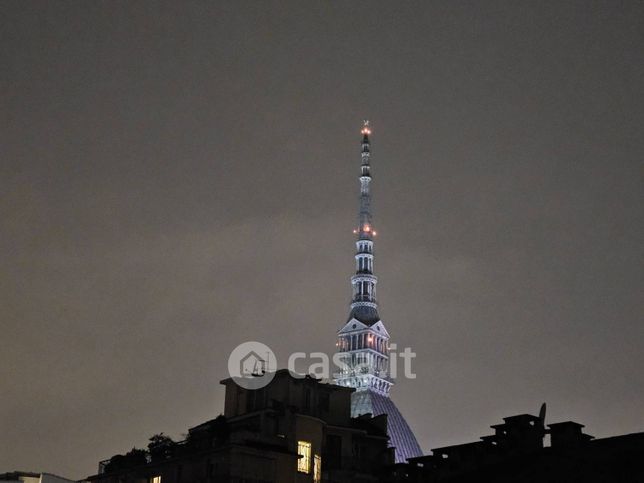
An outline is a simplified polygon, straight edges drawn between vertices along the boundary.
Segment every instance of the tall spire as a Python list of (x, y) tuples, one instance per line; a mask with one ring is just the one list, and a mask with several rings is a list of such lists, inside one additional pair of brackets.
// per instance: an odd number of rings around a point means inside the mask
[(362, 135), (360, 186), (360, 194), (358, 226), (353, 232), (357, 235), (356, 248), (356, 273), (351, 279), (353, 294), (349, 319), (354, 318), (366, 324), (370, 325), (380, 320), (377, 309), (376, 290), (377, 278), (373, 273), (374, 262), (373, 249), (373, 240), (376, 233), (373, 227), (372, 219), (370, 185), (371, 181), (370, 150), (370, 143), (369, 136), (371, 132), (369, 121), (365, 120), (361, 131)]
[(374, 267), (373, 242), (376, 234), (372, 222), (370, 190), (371, 177), (370, 154), (370, 138), (371, 130), (368, 121), (364, 121), (362, 129), (360, 188), (360, 196), (358, 226), (354, 231), (357, 237), (356, 244), (356, 272), (351, 278), (353, 294), (349, 319), (337, 333), (337, 354), (341, 363), (340, 370), (334, 376), (335, 384), (355, 388), (351, 396), (352, 416), (356, 417), (365, 414), (379, 415), (387, 413), (387, 431), (390, 439), (388, 444), (395, 449), (395, 462), (405, 462), (407, 458), (421, 456), (422, 452), (409, 426), (389, 395), (391, 388), (394, 382), (389, 369), (395, 367), (390, 362), (395, 355), (390, 352), (389, 334), (379, 316), (376, 295), (377, 277), (373, 274)]
[(337, 347), (345, 366), (341, 372), (336, 375), (335, 379), (338, 384), (353, 387), (358, 391), (371, 391), (386, 397), (393, 383), (390, 379), (388, 373), (389, 347), (389, 336), (385, 327), (379, 316), (376, 295), (377, 278), (373, 272), (374, 266), (373, 241), (376, 234), (373, 228), (370, 201), (370, 185), (371, 181), (370, 164), (370, 143), (369, 136), (371, 132), (368, 121), (364, 121), (362, 129), (360, 187), (358, 226), (354, 231), (356, 235), (356, 270), (351, 279), (353, 290), (349, 320), (338, 333)]

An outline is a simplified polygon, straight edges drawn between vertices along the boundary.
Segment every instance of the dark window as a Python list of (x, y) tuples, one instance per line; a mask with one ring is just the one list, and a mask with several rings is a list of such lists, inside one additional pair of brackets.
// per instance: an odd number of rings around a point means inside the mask
[(341, 436), (337, 435), (327, 435), (325, 451), (323, 453), (323, 459), (324, 465), (328, 468), (338, 469), (341, 468), (342, 440)]
[(322, 392), (319, 396), (319, 407), (321, 411), (328, 412), (329, 410), (330, 403), (329, 394), (325, 392)]
[(264, 402), (266, 395), (265, 388), (253, 390), (246, 390), (247, 398), (247, 412), (256, 411), (264, 408), (265, 404)]

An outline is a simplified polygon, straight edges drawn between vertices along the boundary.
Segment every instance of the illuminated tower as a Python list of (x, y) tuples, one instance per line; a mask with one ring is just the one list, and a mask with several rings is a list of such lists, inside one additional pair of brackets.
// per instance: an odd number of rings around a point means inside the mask
[(367, 120), (362, 129), (360, 188), (360, 197), (358, 227), (353, 231), (356, 235), (356, 266), (355, 273), (351, 278), (353, 292), (348, 321), (338, 332), (337, 350), (345, 366), (334, 376), (336, 384), (355, 388), (356, 392), (352, 394), (352, 416), (370, 413), (374, 415), (387, 414), (390, 445), (396, 448), (396, 461), (400, 462), (412, 457), (421, 456), (422, 452), (413, 433), (392, 400), (388, 396), (393, 383), (389, 376), (389, 362), (390, 356), (389, 335), (378, 313), (378, 305), (376, 295), (377, 278), (374, 274), (374, 238), (377, 234), (372, 224), (371, 201), (370, 128)]

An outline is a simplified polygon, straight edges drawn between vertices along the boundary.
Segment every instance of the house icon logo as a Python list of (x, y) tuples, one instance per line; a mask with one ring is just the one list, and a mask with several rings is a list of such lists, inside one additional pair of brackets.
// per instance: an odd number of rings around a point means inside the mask
[(261, 356), (254, 351), (250, 351), (247, 355), (242, 358), (239, 363), (240, 365), (240, 373), (243, 377), (263, 375), (266, 371), (266, 360), (262, 359)]
[(266, 386), (274, 378), (274, 370), (271, 370), (271, 364), (275, 363), (275, 355), (269, 347), (262, 343), (254, 341), (248, 341), (237, 346), (231, 353), (228, 360), (228, 369), (230, 377), (239, 385), (247, 389), (257, 389)]

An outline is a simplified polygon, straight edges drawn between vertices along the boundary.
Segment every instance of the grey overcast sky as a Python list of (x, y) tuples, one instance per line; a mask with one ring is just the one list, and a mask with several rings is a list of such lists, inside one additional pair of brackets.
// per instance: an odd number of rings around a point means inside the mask
[(596, 437), (644, 430), (644, 336), (643, 313), (644, 3), (637, 1), (519, 1), (344, 2), (300, 1), (65, 2), (1, 1), (0, 83), (0, 472), (16, 469), (55, 472), (77, 479), (96, 472), (98, 461), (146, 443), (158, 431), (176, 437), (222, 411), (227, 355), (240, 341), (259, 340), (274, 348), (283, 366), (290, 351), (334, 350), (335, 331), (347, 320), (353, 262), (353, 230), (357, 217), (360, 127), (364, 117), (372, 121), (376, 262), (382, 316), (396, 344), (415, 349), (417, 380), (399, 380), (392, 394), (425, 449), (477, 439), (504, 416), (537, 411), (546, 400), (549, 421), (578, 420)]

